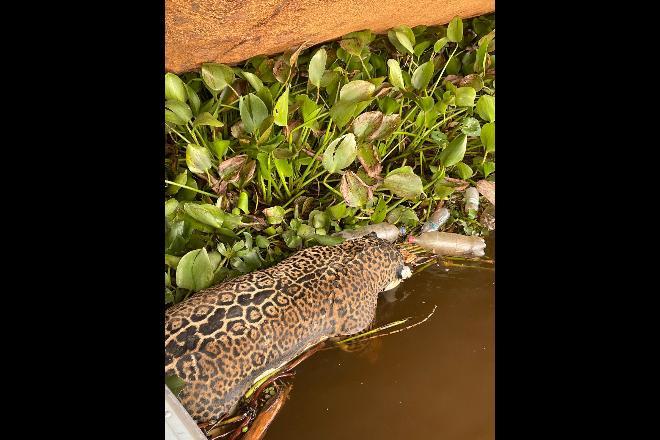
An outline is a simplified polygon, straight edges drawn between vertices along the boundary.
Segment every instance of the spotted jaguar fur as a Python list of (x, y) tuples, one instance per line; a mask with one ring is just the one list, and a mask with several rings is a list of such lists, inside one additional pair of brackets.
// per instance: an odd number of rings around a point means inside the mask
[(187, 382), (178, 398), (197, 422), (215, 420), (232, 410), (257, 377), (272, 369), (276, 369), (295, 358), (308, 348), (330, 337), (354, 334), (366, 328), (374, 319), (378, 293), (397, 284), (410, 273), (401, 253), (394, 245), (371, 235), (332, 246), (318, 246), (301, 250), (275, 266), (241, 276), (199, 292), (184, 301), (169, 308), (165, 317), (165, 375), (175, 374)]

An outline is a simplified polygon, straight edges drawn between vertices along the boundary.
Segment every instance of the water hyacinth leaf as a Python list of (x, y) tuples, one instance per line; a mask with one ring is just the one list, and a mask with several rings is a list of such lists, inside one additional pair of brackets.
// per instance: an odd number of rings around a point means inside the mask
[(456, 164), (455, 169), (456, 172), (461, 179), (466, 179), (470, 178), (473, 174), (474, 173), (472, 169), (466, 164), (462, 162), (460, 162)]
[(176, 199), (172, 198), (169, 198), (165, 203), (165, 217), (171, 219), (172, 219), (179, 205), (179, 203)]
[(461, 87), (456, 90), (455, 95), (455, 102), (457, 106), (462, 107), (470, 107), (474, 106), (474, 101), (476, 97), (476, 91), (471, 87)]
[(288, 248), (295, 249), (302, 247), (302, 238), (298, 236), (294, 230), (288, 229), (282, 233), (282, 238)]
[(230, 67), (222, 64), (212, 63), (206, 63), (202, 65), (201, 72), (202, 79), (207, 87), (213, 92), (221, 92), (227, 85), (233, 81), (234, 77), (234, 72)]
[(165, 109), (165, 121), (171, 123), (175, 125), (185, 125), (186, 121), (177, 116), (175, 113), (168, 109)]
[(347, 215), (347, 209), (346, 204), (342, 202), (336, 205), (331, 206), (327, 210), (333, 220), (339, 220), (343, 218)]
[(348, 207), (363, 207), (373, 196), (371, 188), (366, 185), (355, 173), (348, 171), (342, 176), (340, 184), (340, 190), (343, 196), (345, 202)]
[(483, 37), (479, 41), (479, 46), (477, 50), (475, 59), (474, 64), (474, 72), (484, 72), (486, 65), (486, 58), (488, 51), (489, 46), (495, 35), (494, 31), (491, 31), (490, 33)]
[(462, 21), (460, 17), (456, 17), (451, 20), (448, 26), (447, 31), (447, 37), (451, 42), (458, 43), (463, 40), (463, 25)]
[(376, 87), (373, 83), (362, 80), (354, 80), (344, 85), (340, 91), (340, 101), (345, 102), (355, 102), (369, 100), (372, 96)]
[(476, 109), (479, 115), (485, 120), (489, 122), (495, 122), (495, 97), (488, 95), (482, 95), (477, 102)]
[[(188, 177), (187, 171), (184, 171), (179, 174), (176, 177), (174, 181), (179, 184), (182, 185), (186, 185), (186, 184)], [(166, 190), (166, 194), (171, 195), (173, 195), (177, 193), (181, 188), (180, 186), (174, 185), (169, 185), (167, 189)]]
[(354, 38), (343, 38), (339, 43), (341, 48), (343, 49), (352, 56), (359, 57), (361, 54), (363, 47), (362, 43), (358, 39)]
[(419, 57), (431, 44), (431, 41), (427, 40), (426, 40), (417, 44), (414, 48), (414, 52), (415, 56)]
[(384, 187), (396, 195), (405, 199), (414, 199), (420, 195), (423, 191), (423, 185), (420, 177), (415, 174), (410, 166), (404, 166), (391, 171), (388, 173), (383, 182), (383, 187)]
[(468, 136), (478, 137), (481, 133), (481, 127), (479, 122), (477, 119), (470, 117), (466, 117), (463, 121), (461, 127), (461, 131)]
[(183, 102), (176, 100), (169, 100), (165, 102), (165, 107), (173, 113), (174, 113), (179, 120), (184, 122), (176, 125), (183, 125), (190, 121), (192, 117), (192, 112), (189, 106)]
[(488, 177), (491, 173), (495, 171), (495, 163), (491, 161), (485, 161), (483, 164), (483, 171), (484, 177)]
[(244, 129), (251, 134), (255, 133), (256, 131), (262, 123), (269, 115), (268, 109), (260, 98), (251, 93), (246, 97), (241, 97), (239, 103), (239, 110)]
[(322, 49), (317, 50), (313, 57), (312, 57), (310, 61), (308, 74), (309, 74), (309, 82), (319, 89), (321, 86), (321, 80), (325, 71), (325, 68), (327, 60), (327, 54), (325, 49), (321, 48)]
[(229, 146), (230, 142), (229, 140), (224, 140), (220, 138), (215, 139), (212, 143), (211, 141), (211, 146), (213, 150), (213, 151), (218, 159), (222, 159), (224, 156)]
[(289, 105), (288, 107), (289, 88), (287, 87), (285, 91), (278, 99), (273, 111), (274, 123), (279, 126), (286, 126), (288, 122), (288, 113)]
[(395, 31), (394, 33), (396, 37), (396, 39), (405, 50), (410, 54), (414, 54), (413, 42), (405, 32), (399, 31)]
[(413, 73), (411, 80), (413, 87), (418, 90), (424, 89), (429, 83), (433, 76), (434, 70), (434, 66), (433, 62), (429, 61), (424, 63), (417, 67)]
[(445, 167), (453, 166), (462, 160), (465, 154), (467, 143), (467, 137), (465, 134), (461, 134), (452, 140), (447, 147), (440, 153), (439, 158), (442, 163)]
[(383, 120), (383, 113), (379, 111), (372, 111), (370, 112), (366, 112), (361, 114), (355, 118), (350, 129), (358, 139), (362, 139), (372, 134), (375, 130), (379, 128)]
[(184, 211), (193, 218), (201, 223), (215, 228), (219, 228), (223, 226), (224, 214), (217, 206), (209, 204), (198, 204), (189, 202), (184, 204)]
[(458, 86), (468, 86), (473, 88), (477, 93), (484, 87), (484, 82), (481, 76), (477, 74), (469, 74), (459, 81)]
[(165, 73), (165, 96), (166, 100), (177, 100), (185, 103), (187, 99), (187, 95), (185, 85), (181, 79), (177, 75), (173, 73)]
[(198, 114), (201, 106), (201, 101), (198, 95), (192, 88), (187, 85), (185, 85), (186, 92), (188, 99), (189, 104), (194, 116)]
[(273, 225), (282, 223), (284, 217), (285, 211), (283, 207), (279, 206), (274, 206), (269, 208), (264, 209), (263, 212), (266, 217), (269, 224)]
[(461, 67), (461, 63), (460, 59), (456, 57), (453, 57), (447, 62), (445, 70), (446, 74), (452, 75), (456, 75), (460, 73)]
[(275, 165), (277, 172), (284, 178), (293, 176), (293, 166), (290, 160), (284, 159), (279, 159), (275, 158), (273, 161)]
[(362, 144), (358, 149), (357, 156), (362, 166), (369, 177), (375, 178), (379, 176), (382, 170), (382, 166), (378, 156), (378, 153), (374, 145), (368, 144)]
[(327, 228), (330, 223), (330, 219), (327, 213), (319, 210), (315, 210), (310, 213), (309, 218), (309, 224), (313, 226), (316, 230)]
[(250, 85), (255, 89), (255, 92), (259, 93), (259, 92), (263, 87), (264, 89), (264, 85), (262, 81), (259, 77), (252, 73), (248, 72), (242, 72), (243, 77), (247, 80)]
[(338, 101), (329, 111), (330, 115), (339, 128), (343, 128), (350, 120), (353, 116), (357, 108), (357, 103), (352, 102), (348, 102)]
[(371, 217), (371, 221), (374, 223), (381, 223), (385, 219), (387, 212), (388, 207), (385, 199), (381, 197), (378, 202)]
[(386, 217), (387, 222), (395, 225), (400, 223), (410, 228), (416, 227), (419, 222), (419, 219), (415, 211), (410, 208), (406, 207), (398, 206), (388, 213)]
[(225, 125), (219, 121), (208, 112), (204, 112), (199, 115), (195, 120), (192, 127), (203, 126), (221, 127)]
[(384, 139), (394, 132), (401, 122), (401, 118), (399, 114), (392, 114), (384, 116), (380, 125), (367, 139), (371, 141), (376, 140)]
[(330, 143), (324, 152), (322, 164), (329, 173), (333, 173), (342, 170), (352, 164), (356, 157), (357, 153), (356, 140), (353, 133), (348, 133), (336, 139)]
[(213, 163), (209, 150), (203, 147), (193, 144), (188, 144), (186, 151), (186, 164), (191, 172), (199, 174), (203, 174), (212, 167)]
[(237, 201), (237, 206), (244, 214), (248, 214), (249, 213), (248, 200), (248, 193), (244, 191), (242, 191), (239, 196), (238, 203)]
[(194, 291), (198, 291), (210, 286), (213, 278), (213, 269), (206, 249), (202, 248), (188, 252), (180, 260), (176, 270), (176, 286)]
[(441, 51), (449, 41), (450, 40), (446, 37), (441, 37), (443, 38), (438, 39), (434, 45), (433, 48), (434, 52), (437, 53)]
[(487, 153), (495, 151), (495, 122), (485, 124), (482, 128), (480, 137), (483, 144)]
[(404, 89), (405, 87), (401, 69), (398, 60), (390, 59), (386, 62), (389, 69), (389, 82), (395, 87), (399, 89)]

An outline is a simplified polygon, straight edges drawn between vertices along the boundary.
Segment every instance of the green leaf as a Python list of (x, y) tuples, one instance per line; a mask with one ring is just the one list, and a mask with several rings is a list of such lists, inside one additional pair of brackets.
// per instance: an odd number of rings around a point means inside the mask
[(407, 207), (399, 206), (388, 213), (386, 219), (388, 223), (396, 225), (396, 224), (400, 223), (410, 228), (416, 227), (419, 222), (417, 215), (413, 209)]
[(189, 104), (192, 111), (194, 115), (198, 114), (200, 109), (201, 103), (199, 96), (197, 94), (192, 88), (187, 85), (185, 85), (187, 95)]
[(476, 109), (479, 115), (485, 120), (489, 122), (495, 122), (495, 97), (488, 95), (482, 95), (477, 102)]
[(366, 112), (361, 114), (355, 118), (350, 129), (355, 135), (360, 140), (372, 134), (377, 129), (380, 127), (383, 121), (383, 114), (379, 111), (372, 111), (370, 112)]
[(211, 227), (216, 228), (222, 227), (224, 218), (224, 214), (219, 208), (214, 205), (208, 204), (198, 204), (189, 202), (184, 204), (184, 211), (196, 220)]
[(234, 77), (234, 72), (230, 67), (222, 64), (210, 63), (206, 63), (202, 65), (201, 71), (201, 75), (204, 82), (209, 89), (214, 92), (221, 92), (227, 85), (233, 81)]
[(371, 99), (376, 87), (373, 83), (362, 80), (354, 80), (344, 85), (340, 91), (340, 101), (345, 102), (354, 102), (363, 101)]
[(380, 125), (372, 134), (368, 136), (367, 140), (371, 141), (384, 139), (386, 138), (395, 131), (401, 121), (401, 118), (399, 114), (392, 114), (384, 116)]
[(426, 40), (417, 44), (414, 48), (414, 52), (415, 56), (419, 57), (431, 44), (431, 41), (427, 40)]
[(465, 134), (461, 134), (452, 140), (447, 147), (440, 153), (439, 158), (444, 166), (448, 167), (456, 164), (462, 160), (465, 154), (467, 142), (467, 137)]
[(484, 161), (483, 166), (484, 178), (489, 176), (491, 173), (495, 171), (495, 163), (491, 161)]
[(435, 53), (439, 53), (449, 41), (447, 37), (443, 37), (436, 41), (436, 43), (434, 45), (433, 49)]
[[(176, 199), (172, 198), (169, 198), (165, 203), (165, 217), (171, 219), (172, 219), (178, 207), (179, 203)], [(174, 187), (174, 185), (171, 186)], [(185, 178), (185, 173), (184, 176)]]
[(466, 179), (470, 178), (474, 173), (472, 169), (466, 164), (462, 162), (460, 162), (456, 164), (456, 168), (455, 170), (460, 178), (465, 180)]
[[(186, 169), (182, 173), (178, 174), (176, 178), (175, 177), (175, 182), (181, 185), (186, 185), (187, 179), (188, 177)], [(167, 189), (166, 190), (166, 194), (171, 195), (173, 195), (177, 193), (181, 188), (181, 187), (174, 185), (169, 185)]]
[(343, 218), (347, 215), (347, 209), (346, 204), (342, 202), (342, 203), (337, 204), (332, 206), (327, 209), (332, 219), (337, 221)]
[(212, 167), (213, 163), (209, 150), (194, 144), (188, 144), (186, 151), (186, 163), (190, 171), (194, 173), (202, 174)]
[(378, 202), (371, 217), (371, 221), (374, 223), (378, 223), (382, 222), (385, 218), (387, 213), (387, 209), (388, 207), (385, 199), (381, 197)]
[(237, 201), (237, 206), (244, 214), (248, 214), (249, 213), (248, 202), (248, 193), (244, 191), (242, 191), (239, 196), (238, 203)]
[(259, 77), (252, 73), (248, 72), (242, 72), (243, 77), (244, 77), (255, 90), (256, 93), (258, 94), (260, 90), (264, 88), (264, 85), (262, 81)]
[(187, 99), (187, 95), (185, 85), (181, 79), (177, 75), (173, 73), (165, 73), (165, 96), (166, 100), (177, 100), (183, 103), (185, 103)]
[(269, 241), (265, 236), (259, 235), (255, 237), (255, 244), (261, 249), (267, 249), (269, 246)]
[(451, 42), (460, 43), (463, 39), (463, 25), (462, 21), (460, 17), (456, 17), (451, 20), (448, 26), (447, 33), (447, 37)]
[(285, 212), (284, 208), (280, 206), (272, 206), (274, 207), (267, 208), (263, 210), (269, 224), (278, 224), (282, 223)]
[(180, 260), (176, 270), (176, 282), (178, 287), (189, 289), (193, 291), (198, 291), (210, 286), (213, 278), (213, 269), (206, 249), (202, 248), (188, 252)]
[(395, 34), (398, 41), (411, 55), (414, 54), (413, 42), (411, 40), (407, 34), (401, 31), (395, 31)]
[(241, 97), (239, 103), (239, 108), (241, 119), (247, 132), (251, 134), (255, 133), (262, 123), (269, 115), (268, 109), (260, 98), (254, 94), (250, 93), (247, 97)]
[(463, 121), (460, 129), (465, 135), (476, 137), (480, 135), (481, 131), (481, 127), (479, 122), (477, 119), (470, 117), (466, 117)]
[(350, 120), (352, 118), (357, 107), (357, 103), (352, 102), (348, 102), (338, 101), (329, 111), (330, 115), (339, 128), (343, 128)]
[(482, 128), (480, 137), (483, 144), (486, 152), (495, 152), (495, 122), (485, 124)]
[(352, 164), (357, 155), (356, 139), (353, 133), (348, 133), (336, 139), (329, 144), (324, 153), (322, 163), (325, 169), (330, 173), (342, 170)]
[(172, 393), (176, 396), (179, 394), (181, 390), (185, 387), (186, 383), (182, 379), (175, 375), (170, 375), (165, 378), (165, 382), (168, 387)]
[(189, 106), (183, 102), (176, 100), (169, 100), (165, 102), (165, 107), (173, 113), (174, 113), (179, 120), (184, 122), (176, 125), (183, 125), (187, 123), (192, 117), (192, 112)]
[(216, 140), (211, 143), (211, 146), (218, 159), (222, 159), (224, 156), (230, 144), (230, 140), (224, 140), (220, 138), (217, 138)]
[(423, 191), (423, 185), (420, 177), (415, 174), (410, 166), (404, 166), (391, 171), (388, 173), (383, 182), (383, 187), (384, 187), (396, 195), (405, 199), (413, 199), (419, 196)]
[(486, 57), (488, 53), (488, 48), (495, 35), (494, 31), (491, 31), (490, 33), (483, 37), (479, 40), (479, 46), (477, 50), (474, 65), (474, 71), (478, 72), (482, 72), (485, 70), (486, 62)]
[(417, 67), (413, 73), (411, 81), (414, 88), (418, 90), (424, 89), (428, 84), (432, 78), (434, 71), (434, 67), (433, 62), (429, 61), (424, 63)]
[(313, 57), (311, 58), (308, 71), (309, 77), (309, 82), (313, 84), (315, 87), (320, 88), (321, 86), (321, 79), (324, 73), (327, 60), (327, 55), (326, 50), (322, 48), (317, 50)]
[(476, 91), (471, 87), (461, 87), (456, 90), (455, 95), (456, 101), (456, 105), (460, 107), (470, 107), (474, 106), (474, 100), (476, 96)]
[(205, 112), (198, 115), (193, 124), (193, 127), (202, 126), (206, 126), (221, 127), (225, 125), (219, 121), (208, 112)]
[(340, 190), (344, 198), (346, 205), (350, 207), (363, 207), (372, 197), (372, 191), (355, 173), (348, 171), (341, 177)]
[(389, 82), (395, 87), (399, 89), (404, 89), (405, 87), (401, 69), (398, 61), (393, 59), (388, 59), (387, 63), (389, 70)]
[(289, 108), (288, 106), (289, 88), (287, 87), (285, 91), (278, 99), (273, 111), (274, 119), (274, 123), (279, 126), (286, 126), (288, 122), (288, 112)]

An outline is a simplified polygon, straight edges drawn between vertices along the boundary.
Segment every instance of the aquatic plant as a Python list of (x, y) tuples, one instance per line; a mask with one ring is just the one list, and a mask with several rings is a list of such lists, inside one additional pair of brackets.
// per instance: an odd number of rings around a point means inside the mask
[(415, 233), (441, 203), (452, 214), (441, 229), (469, 235), (487, 235), (487, 223), (481, 218), (492, 207), (486, 197), (477, 210), (463, 210), (463, 191), (469, 186), (484, 188), (484, 181), (495, 182), (495, 22), (493, 14), (464, 22), (457, 17), (446, 26), (397, 27), (380, 36), (366, 30), (345, 35), (341, 40), (272, 57), (258, 56), (237, 67), (207, 62), (198, 72), (165, 75), (165, 183), (165, 303), (181, 302), (189, 294), (229, 278), (271, 265), (304, 246), (337, 244), (343, 239), (331, 234), (346, 229), (386, 221)]

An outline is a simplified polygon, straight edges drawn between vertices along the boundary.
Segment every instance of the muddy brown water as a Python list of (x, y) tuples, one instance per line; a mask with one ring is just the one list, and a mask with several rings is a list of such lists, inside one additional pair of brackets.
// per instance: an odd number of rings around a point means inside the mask
[[(297, 367), (290, 398), (266, 433), (265, 440), (332, 439), (423, 439), (468, 440), (494, 439), (494, 324), (495, 280), (494, 271), (462, 268), (444, 268), (433, 266), (415, 275), (394, 290), (380, 296), (375, 326), (380, 326), (409, 316), (414, 317), (408, 323), (420, 321), (437, 306), (435, 313), (424, 323), (412, 329), (365, 342), (354, 353), (335, 349), (318, 352)], [(494, 234), (487, 241), (487, 257), (494, 258)]]

